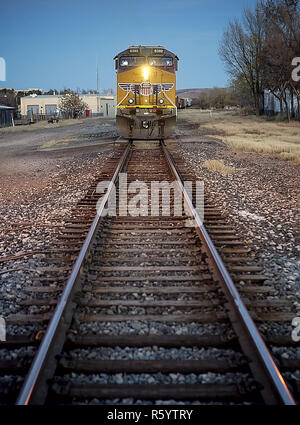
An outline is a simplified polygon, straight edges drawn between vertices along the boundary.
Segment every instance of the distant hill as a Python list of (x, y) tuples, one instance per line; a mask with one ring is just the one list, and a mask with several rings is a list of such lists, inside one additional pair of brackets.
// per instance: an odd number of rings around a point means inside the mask
[(212, 88), (195, 88), (191, 89), (181, 89), (176, 91), (176, 93), (179, 97), (184, 98), (195, 98), (199, 97), (201, 93), (206, 92), (213, 90)]

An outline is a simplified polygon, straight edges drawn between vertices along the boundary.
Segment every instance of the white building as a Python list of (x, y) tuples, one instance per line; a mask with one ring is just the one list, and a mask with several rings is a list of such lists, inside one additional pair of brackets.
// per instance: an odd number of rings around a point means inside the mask
[[(21, 115), (24, 117), (28, 117), (40, 115), (52, 116), (59, 115), (59, 99), (64, 95), (30, 95), (21, 98)], [(115, 117), (116, 111), (116, 101), (114, 96), (104, 96), (96, 94), (80, 95), (80, 97), (88, 106), (86, 113), (86, 116), (92, 116)]]

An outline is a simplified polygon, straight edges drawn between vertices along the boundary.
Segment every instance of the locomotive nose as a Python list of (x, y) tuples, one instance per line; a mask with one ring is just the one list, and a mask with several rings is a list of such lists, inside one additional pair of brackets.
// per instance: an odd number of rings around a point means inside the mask
[(129, 139), (145, 140), (164, 139), (170, 136), (175, 128), (176, 122), (177, 110), (175, 101), (176, 79), (177, 63), (178, 59), (176, 55), (161, 46), (132, 46), (121, 52), (115, 57), (117, 74), (117, 103), (116, 122), (119, 135)]

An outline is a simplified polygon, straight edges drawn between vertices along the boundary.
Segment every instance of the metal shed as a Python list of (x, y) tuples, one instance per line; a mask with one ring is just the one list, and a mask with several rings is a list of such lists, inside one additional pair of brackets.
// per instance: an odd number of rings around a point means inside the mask
[(0, 105), (0, 127), (12, 125), (12, 119), (14, 116), (14, 114), (15, 108), (3, 105)]

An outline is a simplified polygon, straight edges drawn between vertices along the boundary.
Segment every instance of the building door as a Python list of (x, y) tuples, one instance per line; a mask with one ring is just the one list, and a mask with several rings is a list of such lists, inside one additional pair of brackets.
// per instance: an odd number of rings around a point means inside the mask
[(109, 114), (108, 108), (109, 106), (107, 102), (106, 105), (106, 116), (110, 115)]
[(45, 107), (45, 112), (46, 116), (56, 116), (57, 105), (55, 104), (46, 104)]
[(27, 105), (27, 116), (28, 118), (35, 117), (38, 115), (39, 115), (39, 105)]

